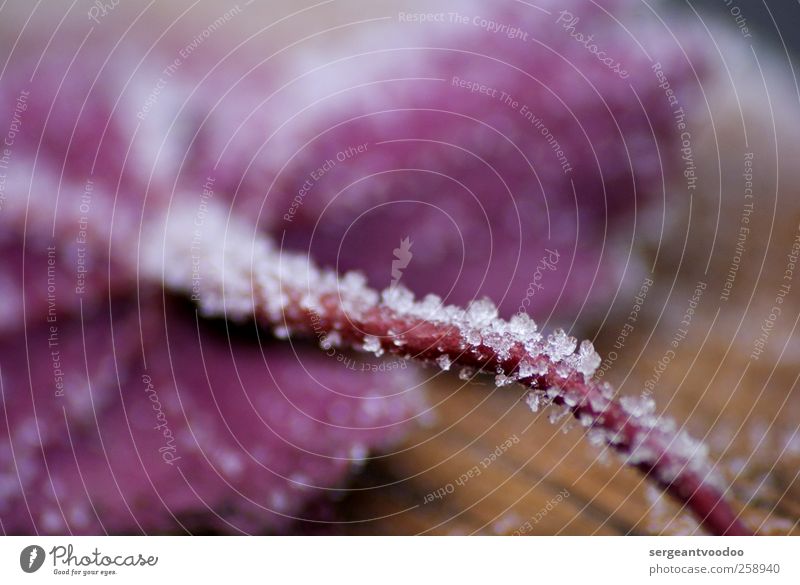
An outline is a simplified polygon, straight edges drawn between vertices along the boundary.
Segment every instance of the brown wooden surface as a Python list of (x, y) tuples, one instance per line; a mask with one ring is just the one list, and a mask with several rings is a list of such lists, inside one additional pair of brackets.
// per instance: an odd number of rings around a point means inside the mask
[[(703, 534), (689, 515), (657, 491), (638, 473), (622, 465), (620, 458), (590, 444), (577, 424), (565, 434), (560, 423), (551, 424), (547, 408), (534, 415), (522, 401), (524, 389), (514, 386), (497, 389), (483, 383), (463, 383), (454, 376), (438, 375), (426, 388), (436, 421), (412, 435), (402, 451), (370, 461), (341, 505), (338, 531), (354, 534), (505, 534), (582, 535), (605, 534)], [(735, 382), (745, 358), (733, 351), (723, 360), (727, 343), (711, 331), (715, 344), (708, 341), (708, 323), (696, 326), (658, 386), (659, 403), (697, 438), (704, 438), (726, 481), (731, 482), (734, 501), (748, 523), (766, 534), (799, 533), (800, 507), (800, 459), (791, 438), (797, 428), (796, 392), (792, 389), (793, 365), (751, 367), (737, 390)], [(665, 345), (651, 342), (643, 351), (634, 337), (626, 356), (615, 363), (615, 382), (626, 378), (621, 392), (631, 394), (651, 372), (653, 363), (663, 354)], [(480, 461), (514, 434), (521, 440), (483, 470)], [(453, 492), (426, 504), (426, 496), (451, 483)], [(459, 485), (455, 481), (477, 464), (482, 473)]]
[[(752, 67), (734, 67), (746, 46), (739, 47), (735, 31), (729, 39), (719, 37), (737, 87), (723, 83), (716, 93), (707, 87), (715, 117), (713, 137), (710, 122), (693, 124), (698, 168), (703, 170), (690, 221), (674, 221), (674, 232), (658, 242), (662, 265), (659, 289), (669, 290), (675, 274), (681, 271), (684, 291), (704, 275), (706, 253), (717, 259), (716, 271), (723, 276), (728, 269), (740, 224), (743, 152), (756, 151), (757, 214), (730, 305), (717, 316), (717, 301), (707, 305), (655, 392), (660, 411), (686, 422), (689, 430), (710, 445), (712, 459), (719, 459), (735, 501), (752, 526), (777, 533), (796, 532), (800, 511), (800, 442), (797, 438), (800, 405), (796, 384), (800, 366), (795, 320), (800, 311), (800, 276), (795, 278), (793, 294), (784, 309), (783, 330), (772, 335), (768, 354), (754, 364), (747, 359), (759, 325), (766, 315), (785, 266), (785, 253), (797, 230), (800, 211), (796, 94), (786, 71), (771, 72), (768, 56), (760, 57), (758, 74)], [(693, 533), (695, 524), (671, 502), (656, 497), (641, 476), (589, 445), (578, 427), (565, 434), (547, 420), (548, 411), (534, 415), (519, 400), (525, 391), (515, 386), (497, 390), (485, 384), (463, 384), (453, 376), (441, 376), (426, 387), (436, 421), (411, 435), (402, 451), (369, 462), (334, 513), (332, 530), (355, 534), (510, 534), (538, 515), (532, 534), (602, 534)], [(656, 302), (613, 368), (610, 379), (625, 394), (638, 394), (677, 326), (686, 297), (679, 292), (674, 313), (661, 317)], [(161, 28), (174, 23), (180, 38), (190, 37), (233, 4), (204, 2), (181, 19), (188, 2), (155, 3), (142, 24)], [(248, 17), (226, 24), (226, 36), (240, 38), (309, 3), (283, 0), (248, 7)], [(426, 495), (454, 482), (515, 433), (521, 441), (480, 474), (441, 500), (425, 504)], [(34, 8), (28, 0), (11, 0), (4, 13), (2, 42), (9, 47)], [(307, 25), (297, 19), (254, 39), (267, 52), (297, 38)], [(335, 3), (317, 10), (313, 17), (333, 28), (354, 18)], [(597, 349), (607, 354), (622, 323), (617, 317), (602, 326)], [(43, 23), (57, 23), (64, 12), (38, 9), (30, 30), (49, 30)], [(361, 3), (356, 18), (366, 19), (392, 12), (386, 3)], [(564, 488), (571, 494), (542, 517), (541, 512)], [(142, 2), (125, 2), (114, 13), (139, 13)], [(318, 41), (335, 42), (350, 32), (345, 28)], [(709, 278), (710, 299), (718, 294), (720, 281)], [(73, 11), (70, 19), (85, 25), (85, 12)], [(766, 74), (768, 92), (759, 84)], [(396, 3), (409, 11), (409, 2)], [(747, 125), (747, 141), (740, 124)], [(765, 257), (768, 271), (760, 271)]]

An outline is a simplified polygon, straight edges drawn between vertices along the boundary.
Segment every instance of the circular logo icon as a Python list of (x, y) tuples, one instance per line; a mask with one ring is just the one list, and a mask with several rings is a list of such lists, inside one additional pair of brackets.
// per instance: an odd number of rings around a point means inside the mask
[(23, 549), (20, 555), (20, 565), (22, 570), (27, 573), (33, 573), (40, 569), (45, 560), (45, 552), (43, 548), (37, 545), (30, 545)]

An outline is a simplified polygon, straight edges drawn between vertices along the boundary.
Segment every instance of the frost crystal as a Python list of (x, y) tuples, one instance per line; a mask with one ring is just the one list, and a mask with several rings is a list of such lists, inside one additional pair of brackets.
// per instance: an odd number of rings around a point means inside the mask
[(620, 403), (628, 414), (633, 417), (640, 417), (651, 414), (655, 411), (655, 403), (650, 397), (636, 397), (626, 396), (621, 398), (620, 399)]
[(476, 330), (469, 330), (464, 334), (466, 343), (474, 347), (481, 345), (482, 339), (480, 333)]
[(598, 412), (602, 412), (606, 409), (609, 404), (609, 401), (603, 397), (595, 393), (591, 393), (588, 398), (589, 400), (589, 404), (593, 411)]
[(550, 412), (549, 417), (549, 421), (554, 424), (558, 423), (560, 421), (570, 414), (571, 412), (569, 408), (553, 408)]
[(482, 328), (490, 325), (497, 319), (498, 315), (497, 309), (493, 303), (486, 299), (471, 302), (467, 309), (466, 316), (468, 325), (475, 328)]
[(368, 335), (364, 337), (363, 344), (363, 350), (373, 353), (376, 357), (380, 357), (384, 352), (379, 339), (374, 336)]
[(537, 375), (537, 371), (530, 362), (524, 360), (519, 363), (518, 369), (518, 373), (521, 378), (528, 378)]
[(325, 349), (329, 349), (331, 347), (336, 347), (340, 346), (342, 342), (341, 336), (337, 331), (332, 331), (325, 336), (323, 341), (326, 346)]
[(577, 343), (576, 339), (567, 335), (562, 329), (558, 329), (548, 336), (545, 351), (553, 361), (559, 361), (572, 354), (575, 350)]
[(463, 381), (467, 381), (471, 379), (475, 374), (475, 370), (469, 367), (461, 368), (458, 374), (458, 378)]
[(572, 363), (574, 368), (586, 378), (591, 377), (600, 365), (602, 360), (598, 353), (594, 349), (593, 344), (587, 340), (581, 343), (578, 354), (572, 357)]
[(534, 376), (541, 376), (546, 374), (548, 370), (547, 363), (546, 361), (540, 358), (529, 359), (528, 357), (520, 361), (518, 371), (520, 378), (528, 378)]
[(511, 318), (509, 325), (510, 332), (515, 339), (523, 343), (534, 342), (541, 340), (541, 336), (538, 332), (538, 328), (535, 322), (526, 314), (520, 313)]
[(435, 360), (437, 364), (443, 371), (448, 371), (450, 368), (452, 363), (449, 357), (445, 353)]
[(593, 446), (597, 447), (601, 447), (605, 444), (606, 440), (606, 435), (605, 431), (596, 427), (592, 427), (587, 432), (587, 437), (589, 441)]
[(652, 460), (658, 456), (658, 453), (653, 449), (647, 446), (645, 442), (640, 440), (635, 441), (627, 458), (627, 462), (632, 465), (635, 465)]
[(514, 378), (501, 373), (496, 375), (495, 380), (495, 385), (498, 387), (502, 387), (510, 384), (515, 381)]
[(580, 399), (580, 396), (573, 392), (568, 391), (563, 394), (563, 400), (565, 405), (571, 408), (577, 406)]
[(436, 295), (430, 294), (424, 298), (422, 302), (418, 304), (419, 314), (420, 318), (428, 320), (435, 320), (442, 305), (442, 299)]
[(535, 413), (539, 411), (542, 406), (544, 401), (542, 396), (538, 393), (534, 392), (529, 392), (525, 399), (526, 404), (527, 404), (531, 411)]
[(555, 369), (556, 375), (563, 379), (568, 378), (573, 371), (569, 364), (565, 363), (559, 363)]
[(414, 297), (413, 293), (401, 285), (386, 288), (382, 293), (382, 302), (388, 307), (401, 314), (408, 312), (414, 303)]

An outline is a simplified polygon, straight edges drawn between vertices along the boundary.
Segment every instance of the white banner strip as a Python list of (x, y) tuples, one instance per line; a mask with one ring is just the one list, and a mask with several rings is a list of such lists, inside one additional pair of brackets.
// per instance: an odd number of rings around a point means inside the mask
[(789, 537), (749, 538), (669, 537), (322, 537), (6, 537), (0, 538), (0, 583), (92, 582), (113, 583), (191, 583), (194, 578), (199, 583), (292, 583), (359, 584), (474, 583), (562, 581), (632, 583), (652, 582), (743, 583), (800, 583), (798, 540)]

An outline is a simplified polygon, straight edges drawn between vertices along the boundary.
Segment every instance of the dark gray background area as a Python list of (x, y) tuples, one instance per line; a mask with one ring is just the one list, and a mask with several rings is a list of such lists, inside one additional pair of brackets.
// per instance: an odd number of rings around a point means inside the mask
[(741, 12), (741, 16), (746, 19), (753, 36), (759, 41), (764, 41), (781, 46), (781, 37), (789, 50), (796, 56), (800, 54), (800, 0), (733, 0), (730, 4), (725, 0), (673, 0), (677, 4), (682, 5), (687, 8), (690, 3), (698, 12), (713, 14), (730, 23), (732, 27), (736, 28), (735, 17), (731, 14), (731, 10), (735, 5)]

